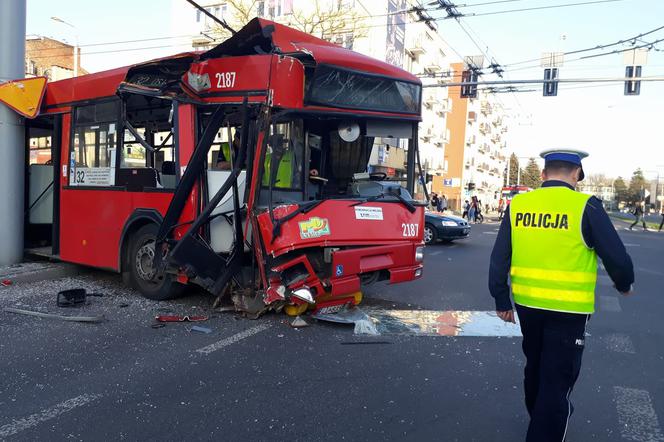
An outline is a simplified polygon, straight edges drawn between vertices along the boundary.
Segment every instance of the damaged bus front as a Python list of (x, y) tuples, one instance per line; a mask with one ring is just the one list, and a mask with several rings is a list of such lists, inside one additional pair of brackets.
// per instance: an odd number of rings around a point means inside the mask
[[(415, 77), (389, 65), (368, 58), (278, 24), (257, 19), (221, 45), (200, 56), (182, 76), (181, 87), (193, 107), (195, 146), (157, 235), (154, 269), (175, 275), (179, 282), (194, 282), (217, 296), (231, 295), (237, 309), (256, 315), (271, 308), (298, 314), (308, 309), (331, 311), (341, 305), (360, 303), (362, 285), (381, 280), (397, 283), (417, 279), (422, 273), (422, 234), (424, 206), (413, 198), (417, 133), (420, 110), (421, 85)], [(372, 149), (381, 142), (405, 148), (407, 173), (403, 180), (388, 180), (384, 173), (366, 173)], [(191, 222), (180, 222), (187, 200), (200, 202), (199, 214)]]

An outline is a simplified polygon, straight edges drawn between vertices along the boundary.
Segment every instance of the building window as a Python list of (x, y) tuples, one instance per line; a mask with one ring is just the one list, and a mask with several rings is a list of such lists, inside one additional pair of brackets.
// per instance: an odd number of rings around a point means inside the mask
[(201, 11), (197, 9), (196, 12), (196, 22), (199, 23), (200, 23), (201, 19), (202, 12)]

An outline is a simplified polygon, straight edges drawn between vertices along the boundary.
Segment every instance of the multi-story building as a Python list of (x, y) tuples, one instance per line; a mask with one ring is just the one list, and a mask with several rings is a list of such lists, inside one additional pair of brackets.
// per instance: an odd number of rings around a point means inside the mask
[[(438, 74), (449, 71), (448, 47), (438, 33), (424, 23), (416, 22), (416, 17), (409, 17), (409, 10), (418, 3), (414, 0), (288, 0), (240, 1), (207, 0), (198, 2), (211, 14), (225, 20), (234, 28), (238, 28), (256, 15), (302, 29), (317, 36), (366, 55), (389, 62), (417, 75), (422, 75), (424, 85), (433, 84), (442, 80), (429, 77), (425, 74)], [(447, 128), (447, 116), (453, 105), (447, 96), (447, 87), (424, 88), (423, 96), (422, 119), (419, 130), (419, 144), (422, 166), (427, 174), (441, 176), (445, 171), (444, 149), (450, 138), (450, 132)], [(192, 40), (192, 47), (200, 49), (206, 49), (215, 45), (229, 35), (213, 20), (184, 2), (176, 2), (173, 9), (175, 32), (195, 35)], [(375, 140), (373, 150), (369, 161), (370, 171), (382, 172), (397, 179), (405, 174), (406, 142), (384, 138)], [(321, 26), (312, 24), (323, 17)]]
[[(449, 87), (449, 98), (452, 104), (452, 109), (448, 119), (448, 125), (450, 132), (450, 141), (447, 147), (445, 158), (448, 167), (446, 173), (441, 177), (434, 177), (433, 190), (446, 195), (448, 199), (448, 206), (455, 210), (460, 210), (463, 201), (475, 195), (487, 206), (497, 206), (508, 156), (505, 135), (507, 131), (507, 117), (503, 107), (494, 95), (479, 89), (476, 98), (460, 98), (460, 87)], [(453, 63), (452, 66), (454, 82), (461, 82), (461, 73), (465, 68), (464, 63)]]
[[(26, 40), (25, 77), (43, 76), (47, 77), (49, 81), (54, 81), (74, 77), (74, 46), (65, 43), (57, 40), (41, 36), (28, 36)], [(87, 74), (87, 71), (79, 67), (78, 70), (79, 75)], [(80, 53), (78, 53), (79, 61), (78, 67), (80, 65)]]

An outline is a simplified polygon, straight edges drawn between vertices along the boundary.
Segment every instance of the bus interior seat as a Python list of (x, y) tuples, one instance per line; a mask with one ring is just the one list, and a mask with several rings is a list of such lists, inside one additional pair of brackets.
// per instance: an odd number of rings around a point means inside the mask
[(161, 166), (160, 182), (164, 188), (173, 189), (176, 187), (176, 169), (174, 161), (164, 161)]
[(141, 191), (146, 188), (158, 188), (158, 174), (156, 169), (152, 168), (120, 168), (118, 175), (118, 185), (126, 187), (128, 191)]

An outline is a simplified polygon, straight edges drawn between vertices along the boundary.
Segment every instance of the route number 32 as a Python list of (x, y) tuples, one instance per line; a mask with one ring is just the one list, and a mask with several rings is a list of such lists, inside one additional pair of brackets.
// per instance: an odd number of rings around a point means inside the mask
[(414, 223), (402, 223), (403, 235), (403, 237), (417, 237), (418, 233), (418, 224)]
[(236, 76), (236, 72), (219, 72), (215, 74), (217, 81), (217, 88), (223, 89), (224, 88), (233, 88), (235, 85)]

